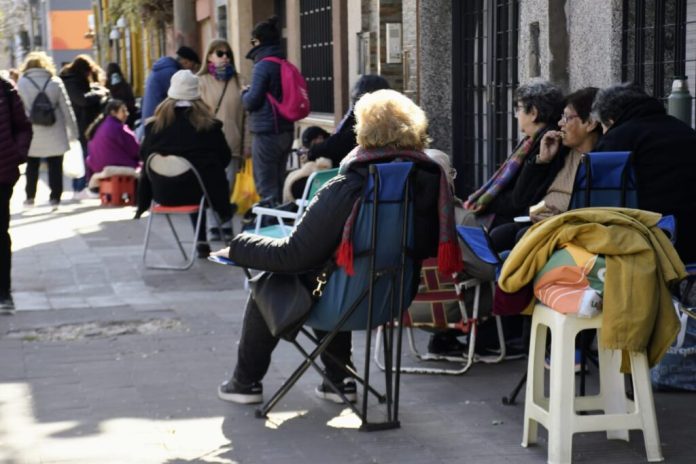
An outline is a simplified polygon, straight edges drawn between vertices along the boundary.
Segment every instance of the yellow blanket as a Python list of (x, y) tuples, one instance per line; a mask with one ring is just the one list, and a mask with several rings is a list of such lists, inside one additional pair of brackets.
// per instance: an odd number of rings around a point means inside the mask
[(606, 261), (606, 272), (603, 309), (603, 327), (600, 343), (603, 348), (630, 351), (647, 351), (650, 366), (655, 365), (673, 342), (679, 330), (679, 323), (673, 305), (668, 285), (687, 276), (685, 268), (668, 238), (656, 225), (661, 217), (658, 213), (624, 208), (585, 208), (570, 211), (547, 219), (532, 226), (512, 251), (503, 266), (499, 280), (499, 287), (506, 292), (515, 292), (530, 282), (555, 250), (565, 243), (573, 243), (592, 253), (605, 255)]

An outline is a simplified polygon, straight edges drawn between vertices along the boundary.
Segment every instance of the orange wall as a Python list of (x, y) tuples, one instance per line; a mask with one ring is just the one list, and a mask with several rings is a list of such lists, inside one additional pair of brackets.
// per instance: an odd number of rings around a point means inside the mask
[(51, 48), (54, 50), (79, 50), (90, 49), (93, 41), (83, 36), (88, 30), (88, 15), (92, 13), (92, 10), (77, 10), (75, 11), (50, 11), (49, 16), (51, 35)]

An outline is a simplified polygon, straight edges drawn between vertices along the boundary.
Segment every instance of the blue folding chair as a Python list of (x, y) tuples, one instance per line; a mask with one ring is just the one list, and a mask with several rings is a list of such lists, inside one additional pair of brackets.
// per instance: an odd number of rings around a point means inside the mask
[[(417, 265), (408, 252), (413, 245), (413, 215), (409, 179), (414, 164), (408, 161), (369, 165), (369, 174), (358, 215), (353, 227), (354, 275), (347, 275), (343, 268), (337, 268), (328, 279), (321, 298), (316, 302), (301, 332), (317, 346), (310, 353), (295, 340), (290, 341), (305, 359), (283, 385), (257, 413), (257, 417), (265, 417), (277, 404), (310, 366), (315, 368), (331, 388), (361, 420), (361, 430), (379, 430), (399, 427), (398, 411), (402, 333), (400, 326), (395, 334), (393, 320), (400, 320), (404, 308), (408, 307), (414, 295), (412, 285)], [(360, 409), (345, 398), (315, 361), (339, 332), (364, 330), (366, 334), (364, 371), (362, 378), (350, 366), (343, 366), (363, 387), (362, 405)], [(371, 329), (385, 325), (384, 356), (388, 367), (385, 371), (385, 394), (379, 394), (370, 384)], [(372, 393), (380, 403), (386, 403), (386, 419), (381, 422), (368, 421), (368, 393)], [(323, 339), (316, 339), (307, 327), (323, 330), (329, 332)]]

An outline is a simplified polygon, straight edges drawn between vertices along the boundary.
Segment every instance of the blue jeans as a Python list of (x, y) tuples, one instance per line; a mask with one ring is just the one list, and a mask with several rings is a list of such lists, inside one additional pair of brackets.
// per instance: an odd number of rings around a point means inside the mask
[(271, 199), (276, 203), (282, 202), (282, 191), (288, 157), (292, 145), (293, 137), (292, 132), (285, 132), (278, 134), (254, 134), (252, 144), (252, 155), (254, 180), (257, 192), (262, 200)]

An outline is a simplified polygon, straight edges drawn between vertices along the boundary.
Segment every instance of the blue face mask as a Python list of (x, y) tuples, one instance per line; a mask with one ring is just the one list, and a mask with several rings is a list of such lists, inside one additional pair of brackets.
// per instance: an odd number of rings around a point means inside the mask
[(112, 85), (116, 85), (122, 82), (122, 77), (117, 73), (112, 73), (110, 77), (110, 84)]

